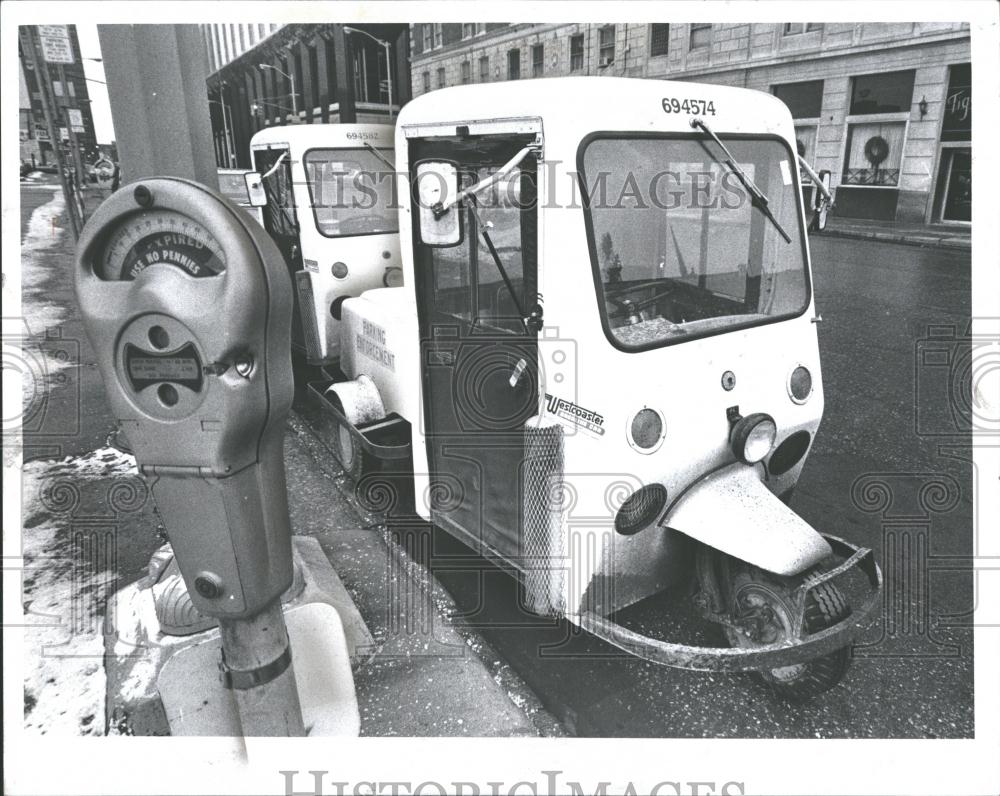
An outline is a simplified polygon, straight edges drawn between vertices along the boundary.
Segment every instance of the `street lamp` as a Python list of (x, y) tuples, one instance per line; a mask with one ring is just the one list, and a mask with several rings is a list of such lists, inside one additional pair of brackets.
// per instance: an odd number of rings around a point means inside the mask
[(291, 91), (292, 111), (297, 121), (298, 119), (298, 115), (296, 97), (296, 92), (294, 76), (283, 71), (277, 67), (269, 64), (260, 63), (257, 67), (263, 70), (268, 69), (275, 71), (287, 78), (290, 83)]
[(392, 65), (390, 47), (390, 43), (377, 37), (366, 31), (361, 29), (348, 26), (343, 27), (344, 32), (348, 34), (357, 33), (366, 36), (385, 48), (386, 54), (387, 76), (388, 102), (389, 117), (391, 120), (393, 112), (392, 91)]

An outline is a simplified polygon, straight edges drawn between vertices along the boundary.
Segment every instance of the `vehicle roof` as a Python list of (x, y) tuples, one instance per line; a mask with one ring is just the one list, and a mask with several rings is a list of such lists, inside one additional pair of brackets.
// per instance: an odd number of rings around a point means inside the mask
[[(775, 96), (756, 90), (696, 82), (610, 77), (557, 77), (458, 86), (432, 91), (415, 99), (402, 108), (398, 121), (399, 126), (456, 123), (492, 119), (541, 117), (547, 140), (555, 128), (582, 131), (580, 138), (597, 131), (691, 131), (689, 121), (694, 116), (701, 116), (714, 130), (735, 133), (779, 134), (794, 141), (791, 115), (786, 105)], [(665, 112), (663, 99), (713, 101), (715, 113)]]
[(348, 124), (304, 124), (282, 125), (265, 128), (255, 133), (250, 142), (251, 147), (268, 144), (287, 143), (296, 148), (306, 149), (320, 147), (359, 147), (363, 141), (379, 146), (391, 147), (393, 143), (394, 126), (385, 124)]

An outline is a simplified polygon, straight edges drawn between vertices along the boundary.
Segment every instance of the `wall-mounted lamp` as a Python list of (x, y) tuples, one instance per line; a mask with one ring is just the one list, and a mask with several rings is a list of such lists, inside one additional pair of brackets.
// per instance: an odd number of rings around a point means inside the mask
[(928, 111), (928, 103), (925, 94), (918, 104), (921, 120), (925, 117)]

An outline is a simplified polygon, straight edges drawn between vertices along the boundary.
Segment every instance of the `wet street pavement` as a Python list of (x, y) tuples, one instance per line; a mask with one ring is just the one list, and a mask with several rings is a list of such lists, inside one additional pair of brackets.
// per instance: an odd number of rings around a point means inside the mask
[[(573, 633), (567, 622), (534, 618), (517, 611), (517, 588), (510, 577), (484, 564), (479, 572), (447, 570), (447, 556), (460, 556), (466, 549), (438, 531), (433, 544), (442, 564), (434, 571), (489, 642), (506, 658), (570, 732), (583, 736), (955, 738), (973, 735), (972, 575), (935, 567), (947, 556), (969, 555), (972, 548), (972, 479), (968, 434), (956, 428), (952, 407), (962, 410), (962, 391), (937, 369), (928, 368), (918, 354), (931, 325), (958, 360), (969, 348), (961, 342), (970, 313), (970, 264), (967, 252), (814, 236), (812, 244), (826, 408), (824, 419), (791, 505), (817, 529), (875, 549), (887, 581), (882, 616), (859, 644), (846, 679), (835, 689), (806, 704), (785, 704), (750, 675), (720, 675), (670, 669), (631, 658), (590, 636)], [(687, 643), (720, 644), (722, 634), (677, 611), (686, 595), (667, 593), (624, 610), (618, 619), (650, 635), (682, 634)]]

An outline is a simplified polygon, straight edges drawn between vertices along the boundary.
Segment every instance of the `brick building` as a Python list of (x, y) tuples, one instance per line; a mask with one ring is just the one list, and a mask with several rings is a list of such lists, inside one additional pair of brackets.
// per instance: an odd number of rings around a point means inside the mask
[(904, 221), (969, 223), (971, 216), (971, 59), (969, 24), (948, 22), (864, 23), (586, 24), (415, 24), (410, 26), (412, 91), (414, 96), (450, 85), (570, 75), (600, 75), (693, 81), (742, 86), (776, 94), (788, 104), (795, 119), (799, 149), (817, 170), (830, 170), (840, 215)]
[[(67, 26), (74, 63), (59, 65), (42, 63), (41, 68), (48, 70), (51, 82), (55, 115), (54, 124), (61, 148), (68, 163), (70, 158), (70, 142), (69, 127), (71, 119), (77, 116), (83, 125), (75, 132), (83, 161), (91, 164), (100, 157), (80, 47), (75, 25)], [(38, 166), (54, 164), (53, 148), (46, 123), (38, 79), (27, 51), (29, 36), (33, 40), (38, 57), (43, 58), (37, 30), (34, 26), (22, 26), (18, 29), (19, 39), (19, 128), (22, 162), (31, 162), (33, 157)]]

